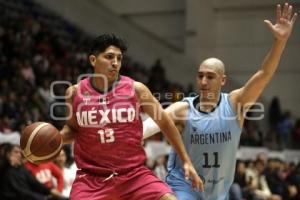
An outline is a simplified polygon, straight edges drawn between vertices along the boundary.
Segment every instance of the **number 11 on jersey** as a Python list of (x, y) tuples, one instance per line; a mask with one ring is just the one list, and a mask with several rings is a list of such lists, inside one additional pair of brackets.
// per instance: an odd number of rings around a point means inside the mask
[(212, 166), (211, 164), (210, 166), (209, 161), (210, 161), (209, 159), (209, 155), (206, 151), (204, 154), (203, 152), (204, 159), (204, 163), (205, 161), (204, 165), (201, 166), (204, 168), (219, 168), (220, 166), (219, 161), (219, 157), (218, 152), (213, 152), (214, 161)]

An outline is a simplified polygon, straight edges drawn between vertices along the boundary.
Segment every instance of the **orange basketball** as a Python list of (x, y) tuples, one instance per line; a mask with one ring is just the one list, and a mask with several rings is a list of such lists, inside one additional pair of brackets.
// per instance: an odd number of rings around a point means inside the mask
[(33, 163), (40, 163), (49, 161), (55, 158), (60, 152), (63, 143), (62, 138), (58, 130), (51, 124), (44, 122), (36, 122), (25, 127), (22, 133), (20, 140), (20, 144), (22, 153), (27, 160)]

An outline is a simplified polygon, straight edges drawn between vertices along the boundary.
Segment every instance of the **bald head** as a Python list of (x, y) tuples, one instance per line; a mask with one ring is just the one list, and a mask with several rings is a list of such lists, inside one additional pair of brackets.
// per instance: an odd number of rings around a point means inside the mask
[(220, 75), (224, 75), (225, 71), (224, 63), (220, 60), (216, 58), (209, 58), (207, 59), (206, 59), (201, 63), (199, 68), (204, 67), (211, 69), (215, 71)]

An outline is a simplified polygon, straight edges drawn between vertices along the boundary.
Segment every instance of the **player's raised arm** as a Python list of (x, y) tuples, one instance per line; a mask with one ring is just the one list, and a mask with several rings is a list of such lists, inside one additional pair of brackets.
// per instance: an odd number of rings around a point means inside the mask
[(74, 135), (76, 131), (77, 124), (75, 116), (73, 113), (73, 98), (76, 92), (76, 85), (72, 85), (74, 86), (70, 86), (66, 91), (65, 99), (66, 103), (66, 108), (67, 112), (66, 113), (66, 117), (68, 118), (60, 133), (62, 135), (63, 141), (64, 144), (68, 144), (72, 142), (74, 138)]
[(193, 186), (203, 191), (203, 183), (195, 170), (187, 153), (184, 147), (180, 134), (176, 128), (175, 124), (173, 123), (171, 119), (163, 109), (159, 103), (144, 84), (135, 81), (135, 88), (139, 101), (144, 112), (148, 114), (157, 124), (161, 130), (164, 135), (178, 154), (183, 162), (183, 166), (185, 173), (186, 178), (191, 177), (193, 182)]
[(283, 7), (281, 5), (277, 5), (276, 16), (276, 21), (274, 25), (268, 20), (264, 20), (265, 23), (270, 30), (272, 34), (274, 39), (271, 48), (262, 62), (261, 67), (248, 81), (243, 87), (230, 93), (231, 102), (232, 101), (236, 108), (242, 107), (245, 111), (256, 101), (266, 86), (271, 79), (278, 66), (284, 49), (292, 31), (295, 20), (296, 22), (297, 13), (293, 13), (292, 6), (287, 3), (285, 3)]

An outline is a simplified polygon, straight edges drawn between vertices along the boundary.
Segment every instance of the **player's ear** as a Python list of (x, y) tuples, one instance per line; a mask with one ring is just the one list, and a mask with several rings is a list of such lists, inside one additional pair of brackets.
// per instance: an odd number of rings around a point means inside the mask
[(94, 68), (96, 61), (96, 56), (94, 55), (90, 55), (89, 58), (90, 63)]
[(224, 86), (225, 85), (227, 80), (227, 76), (226, 75), (222, 75), (221, 85)]

